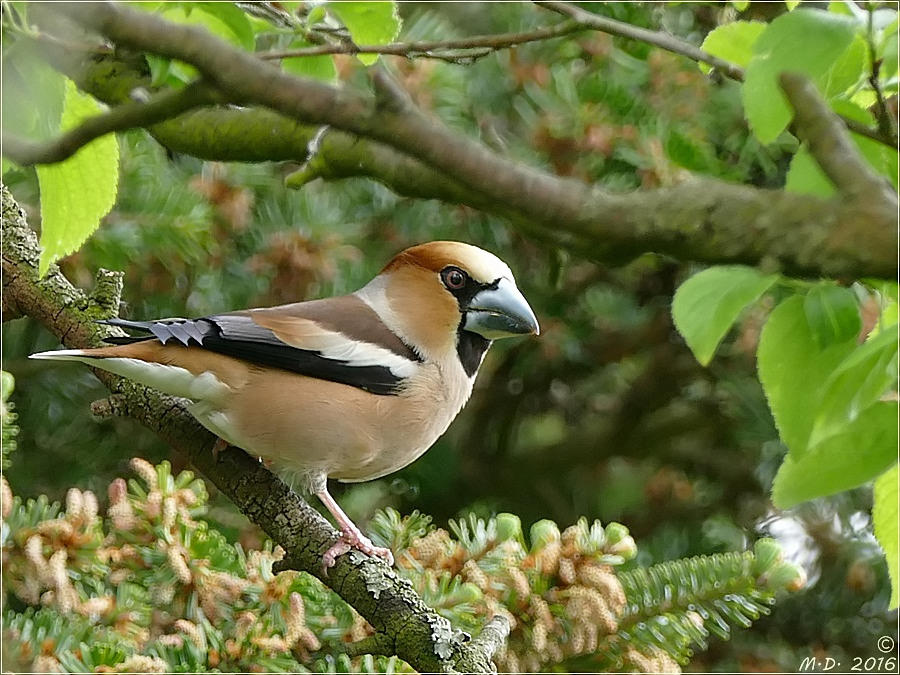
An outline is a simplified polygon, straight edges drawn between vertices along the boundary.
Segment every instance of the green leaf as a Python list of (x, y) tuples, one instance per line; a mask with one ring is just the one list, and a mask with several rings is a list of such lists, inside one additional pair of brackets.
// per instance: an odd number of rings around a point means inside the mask
[(814, 419), (814, 412), (822, 399), (824, 386), (831, 373), (857, 347), (854, 339), (822, 348), (814, 340), (804, 312), (804, 297), (793, 295), (773, 310), (761, 332), (757, 355), (759, 376), (782, 440), (798, 457), (806, 450)]
[(792, 113), (778, 85), (778, 77), (784, 70), (804, 73), (816, 83), (820, 91), (824, 91), (831, 68), (851, 43), (857, 30), (857, 24), (853, 19), (836, 14), (815, 10), (799, 9), (778, 17), (771, 22), (755, 42), (753, 48), (754, 54), (747, 67), (745, 82), (742, 92), (745, 111), (752, 130), (762, 143), (773, 142), (791, 121)]
[[(381, 45), (391, 43), (399, 34), (401, 22), (396, 10), (396, 2), (380, 1), (361, 1), (333, 2), (328, 5), (329, 10), (335, 14), (348, 29), (355, 44), (360, 45)], [(363, 64), (370, 65), (377, 61), (378, 55), (372, 54), (360, 54), (358, 57)]]
[(788, 10), (788, 11), (792, 11), (800, 4), (801, 0), (785, 0), (785, 4)]
[(731, 0), (732, 6), (739, 12), (743, 12), (748, 8), (750, 4), (750, 0)]
[(897, 430), (898, 404), (892, 401), (882, 402), (869, 408), (841, 432), (810, 449), (800, 457), (791, 452), (787, 455), (776, 476), (773, 487), (773, 503), (780, 508), (789, 508), (804, 501), (833, 494), (857, 487), (874, 479), (896, 462), (898, 437)]
[(898, 535), (898, 526), (900, 526), (900, 514), (898, 514), (898, 482), (900, 482), (900, 473), (898, 473), (898, 464), (895, 463), (892, 468), (887, 471), (875, 481), (874, 492), (873, 519), (874, 533), (884, 551), (887, 560), (892, 589), (890, 604), (890, 610), (897, 609), (900, 602), (900, 556), (897, 551), (900, 546), (900, 535)]
[(865, 80), (870, 69), (868, 61), (868, 49), (865, 38), (857, 31), (847, 49), (838, 58), (829, 72), (825, 89), (825, 96), (829, 99), (845, 93), (849, 89), (855, 89), (861, 80)]
[(0, 82), (0, 108), (2, 115), (4, 131), (35, 140), (47, 140), (58, 134), (65, 94), (65, 78), (57, 71), (48, 66), (37, 44), (20, 39), (4, 50), (2, 57), (3, 76)]
[[(708, 34), (701, 46), (704, 51), (742, 67), (747, 67), (753, 54), (753, 45), (765, 29), (767, 24), (757, 21), (736, 21), (719, 26)], [(698, 65), (702, 71), (707, 73), (711, 71), (711, 66), (702, 63)]]
[(691, 277), (681, 285), (674, 296), (672, 312), (674, 323), (701, 365), (708, 365), (722, 339), (744, 309), (762, 296), (778, 279), (778, 275), (763, 275), (753, 268), (741, 266), (720, 266), (707, 269)]
[(138, 0), (124, 0), (125, 4), (126, 4), (133, 8), (142, 10), (150, 13), (155, 12), (164, 6), (167, 3), (162, 1)]
[(214, 17), (227, 26), (229, 35), (221, 36), (236, 42), (250, 52), (255, 48), (255, 35), (246, 14), (231, 2), (198, 2), (193, 4), (199, 9)]
[(828, 197), (835, 193), (835, 188), (810, 153), (805, 142), (793, 156), (786, 177), (785, 190), (802, 194), (808, 194), (823, 197)]
[[(81, 149), (69, 159), (57, 164), (38, 166), (37, 171), (39, 182), (42, 223), (39, 271), (43, 277), (52, 262), (77, 250), (99, 225), (100, 219), (113, 207), (117, 192), (119, 151), (116, 136), (108, 135), (97, 139)], [(60, 128), (65, 130), (76, 126), (83, 120), (101, 112), (99, 104), (91, 97), (80, 93), (72, 82), (67, 80), (64, 108)]]
[[(167, 19), (180, 24), (195, 26), (204, 28), (213, 34), (227, 41), (247, 49), (253, 50), (255, 42), (252, 29), (245, 15), (231, 3), (217, 3), (200, 2), (196, 3), (169, 3), (161, 14)], [(239, 20), (234, 13), (241, 15)]]
[(898, 48), (900, 48), (897, 37), (898, 27), (900, 27), (900, 20), (896, 17), (883, 31), (878, 57), (882, 60), (881, 76), (886, 79), (894, 77), (897, 73), (900, 59), (898, 59)]
[(816, 444), (837, 433), (880, 399), (890, 387), (897, 383), (898, 343), (896, 331), (883, 331), (852, 352), (832, 373), (825, 385), (821, 402), (810, 437), (810, 445)]
[[(329, 55), (322, 55), (318, 56), (309, 56), (282, 59), (282, 65), (285, 71), (299, 76), (311, 78), (335, 84), (338, 80), (338, 75), (333, 56)], [(310, 46), (310, 43), (303, 40), (294, 40), (288, 48), (295, 49)]]
[(822, 282), (813, 287), (806, 296), (804, 302), (804, 310), (814, 340), (821, 348), (855, 338), (859, 335), (862, 325), (857, 298), (850, 289), (828, 282)]

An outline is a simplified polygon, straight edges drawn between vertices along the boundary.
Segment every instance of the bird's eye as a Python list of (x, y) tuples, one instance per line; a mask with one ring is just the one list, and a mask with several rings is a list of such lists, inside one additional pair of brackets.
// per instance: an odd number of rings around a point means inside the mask
[(467, 279), (467, 275), (463, 271), (456, 267), (451, 266), (444, 269), (441, 273), (442, 281), (447, 288), (451, 290), (457, 290), (461, 289), (465, 286)]

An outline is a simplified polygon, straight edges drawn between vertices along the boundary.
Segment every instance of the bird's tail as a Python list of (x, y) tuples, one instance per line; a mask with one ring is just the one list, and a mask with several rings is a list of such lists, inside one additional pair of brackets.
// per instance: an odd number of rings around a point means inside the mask
[(28, 357), (32, 359), (61, 360), (59, 361), (75, 361), (92, 364), (98, 360), (98, 356), (91, 356), (87, 350), (73, 349), (71, 350), (62, 350), (48, 351), (32, 354)]

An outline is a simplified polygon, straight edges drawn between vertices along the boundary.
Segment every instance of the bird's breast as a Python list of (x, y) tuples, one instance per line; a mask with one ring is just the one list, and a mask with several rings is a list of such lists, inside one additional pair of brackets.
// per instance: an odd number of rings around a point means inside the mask
[(406, 380), (398, 395), (377, 395), (346, 385), (268, 369), (254, 370), (243, 386), (232, 391), (225, 406), (213, 411), (199, 411), (198, 419), (221, 436), (258, 457), (271, 461), (281, 470), (296, 475), (322, 474), (344, 481), (354, 482), (374, 479), (403, 468), (424, 453), (447, 428), (468, 399), (473, 381), (451, 362), (449, 367), (436, 363), (424, 363)]

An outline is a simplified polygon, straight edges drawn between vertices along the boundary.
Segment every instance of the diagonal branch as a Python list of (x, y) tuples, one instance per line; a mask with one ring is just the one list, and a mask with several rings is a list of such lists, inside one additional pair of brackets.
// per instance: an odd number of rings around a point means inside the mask
[(818, 94), (812, 82), (802, 74), (788, 72), (780, 75), (780, 84), (795, 112), (795, 119), (801, 138), (807, 142), (811, 153), (819, 165), (838, 190), (859, 199), (871, 198), (896, 201), (896, 195), (887, 180), (876, 173), (860, 155), (839, 118)]
[(36, 142), (3, 133), (0, 138), (5, 156), (22, 166), (60, 162), (72, 156), (81, 148), (98, 138), (107, 134), (149, 126), (175, 117), (189, 110), (207, 105), (222, 100), (219, 92), (202, 82), (195, 82), (182, 89), (165, 91), (151, 96), (147, 101), (123, 103), (102, 114), (89, 118), (78, 126), (56, 138), (43, 142)]
[[(280, 569), (298, 569), (317, 577), (356, 609), (381, 635), (379, 643), (423, 673), (490, 672), (489, 659), (496, 647), (497, 626), (488, 622), (485, 640), (465, 643), (466, 636), (452, 629), (449, 622), (424, 605), (408, 583), (400, 579), (383, 561), (356, 552), (340, 557), (327, 574), (322, 567), (322, 555), (336, 539), (336, 532), (317, 512), (253, 458), (235, 447), (214, 455), (210, 450), (216, 439), (190, 416), (179, 399), (174, 399), (102, 371), (94, 372), (114, 394), (94, 407), (96, 414), (127, 416), (144, 424), (182, 454), (287, 552)], [(2, 261), (4, 314), (33, 316), (70, 348), (95, 347), (109, 331), (93, 321), (111, 316), (118, 309), (121, 275), (105, 273), (95, 292), (88, 297), (69, 283), (54, 265), (44, 279), (38, 276), (38, 240), (4, 185), (2, 189)]]
[(529, 31), (474, 36), (452, 40), (403, 42), (380, 45), (357, 45), (351, 42), (343, 42), (336, 44), (326, 44), (300, 48), (258, 52), (257, 57), (267, 60), (334, 54), (376, 54), (401, 56), (409, 58), (431, 58), (454, 61), (480, 58), (492, 52), (531, 42), (547, 40), (589, 30), (589, 28), (577, 22), (571, 21), (548, 27), (544, 27)]
[[(745, 70), (737, 65), (714, 56), (668, 33), (636, 27), (626, 23), (591, 13), (567, 2), (556, 0), (535, 0), (535, 4), (573, 19), (585, 27), (613, 35), (643, 42), (686, 57), (694, 61), (712, 66), (723, 75), (739, 82), (744, 82)], [(897, 136), (892, 133), (885, 133), (884, 129), (874, 129), (852, 118), (841, 116), (846, 127), (856, 133), (893, 148), (897, 148)]]
[(737, 65), (712, 55), (665, 32), (646, 29), (589, 12), (569, 3), (555, 0), (536, 0), (534, 4), (568, 17), (585, 27), (608, 34), (638, 41), (655, 46), (670, 52), (684, 56), (694, 61), (707, 64), (721, 72), (725, 77), (742, 82), (744, 78), (744, 70)]

